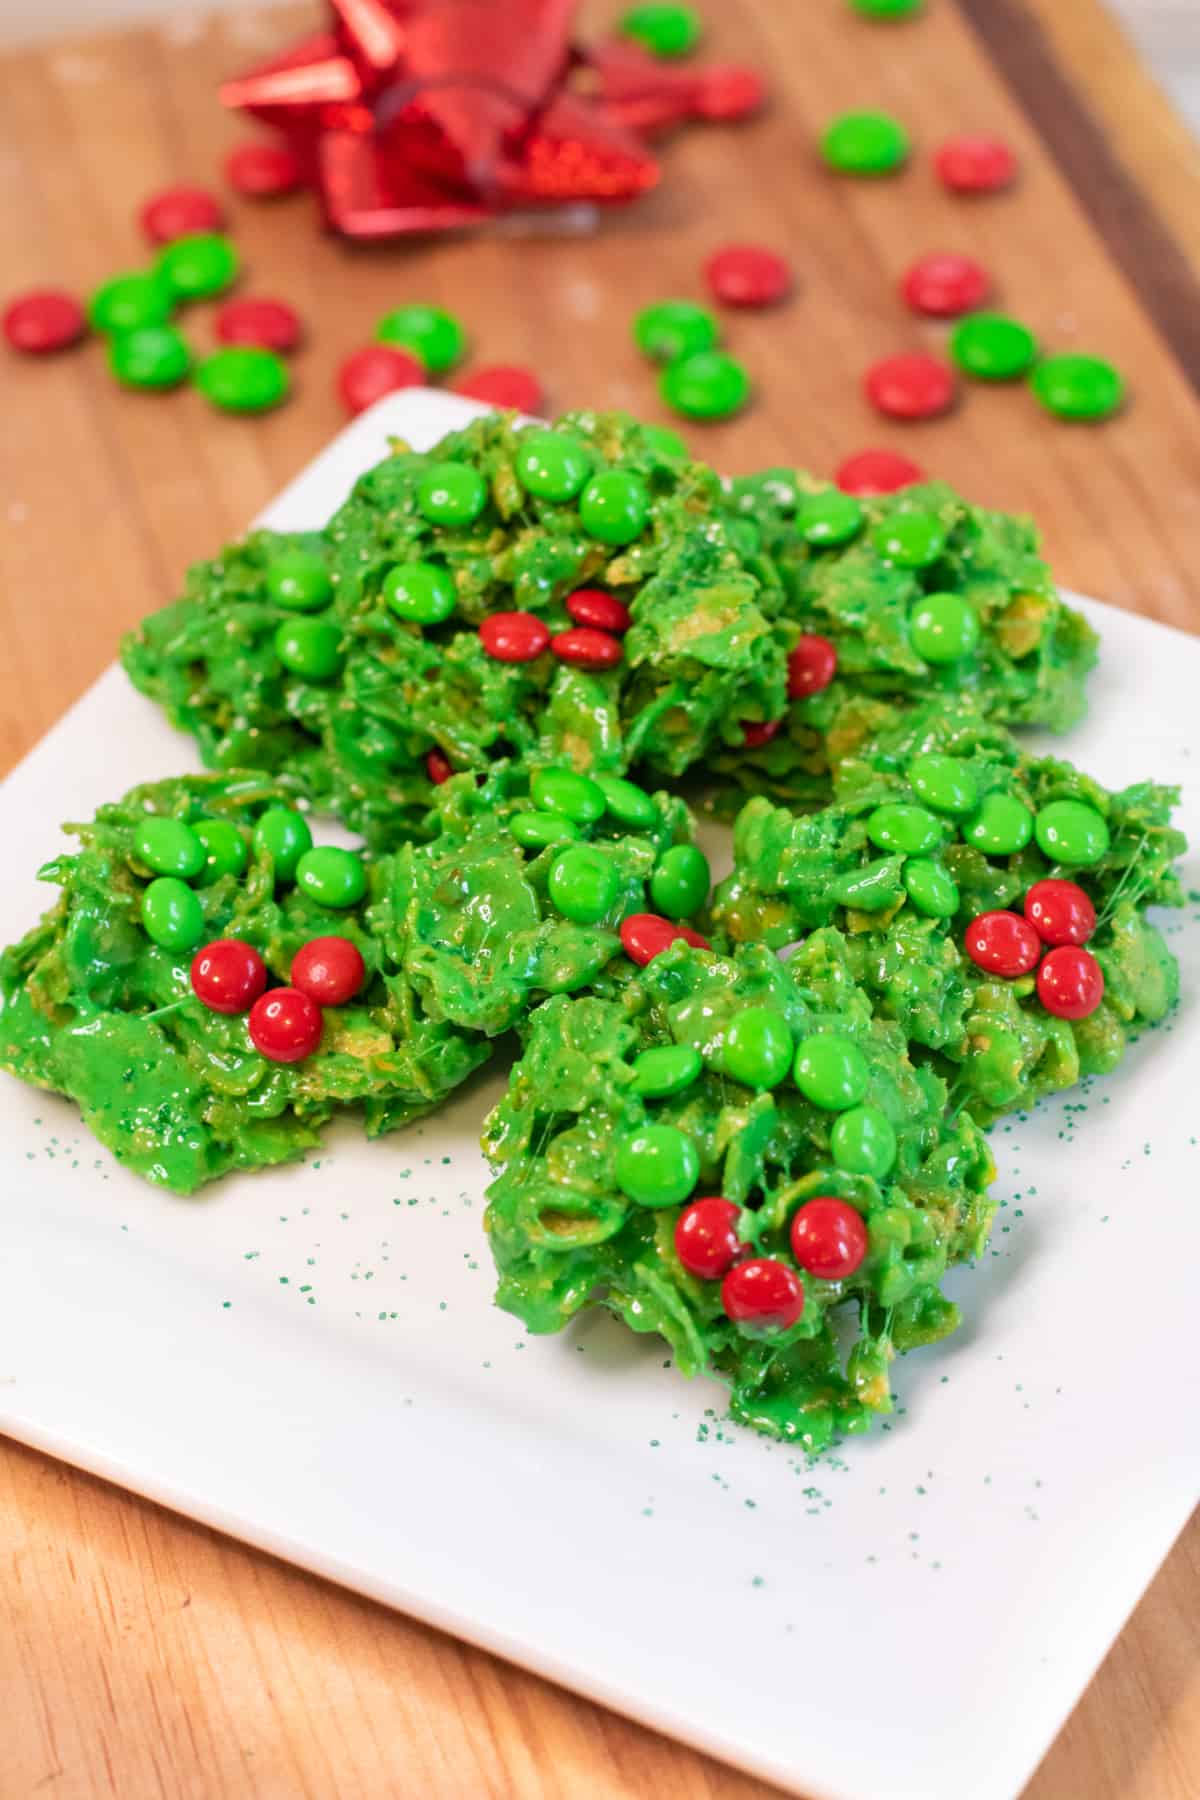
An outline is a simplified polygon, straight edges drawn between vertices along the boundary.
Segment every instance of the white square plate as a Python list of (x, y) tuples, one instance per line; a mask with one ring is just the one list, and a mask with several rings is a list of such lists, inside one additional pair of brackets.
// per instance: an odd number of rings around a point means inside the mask
[[(721, 1389), (668, 1370), (664, 1349), (595, 1316), (556, 1339), (531, 1339), (491, 1305), (477, 1130), (501, 1077), (481, 1078), (425, 1125), (370, 1146), (346, 1126), (305, 1166), (226, 1181), (187, 1202), (147, 1187), (98, 1150), (67, 1103), (0, 1079), (0, 1428), (21, 1439), (481, 1644), (799, 1792), (860, 1800), (1010, 1800), (1025, 1782), (1184, 1522), (1196, 1492), (1200, 1425), (1188, 1351), (1200, 1253), (1199, 906), (1169, 922), (1185, 965), (1185, 1004), (1166, 1028), (1147, 1034), (1117, 1075), (995, 1132), (1003, 1205), (989, 1255), (951, 1280), (968, 1320), (958, 1335), (897, 1365), (902, 1413), (818, 1464), (721, 1422)], [(61, 844), (56, 826), (141, 780), (196, 767), (190, 746), (111, 669), (14, 773), (0, 802), (8, 871), (0, 908), (3, 942), (19, 936), (51, 899), (32, 871)], [(1105, 643), (1091, 714), (1066, 751), (1111, 785), (1145, 776), (1191, 782), (1183, 823), (1200, 839), (1200, 641), (1090, 604)], [(396, 432), (423, 446), (476, 410), (439, 394), (398, 394), (355, 422), (263, 516), (280, 528), (320, 524)]]

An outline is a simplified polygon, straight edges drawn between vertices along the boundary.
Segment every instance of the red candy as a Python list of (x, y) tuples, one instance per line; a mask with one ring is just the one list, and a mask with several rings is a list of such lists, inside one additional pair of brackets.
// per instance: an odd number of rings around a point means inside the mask
[(184, 186), (162, 190), (150, 198), (139, 211), (139, 222), (144, 234), (152, 244), (165, 244), (184, 235), (220, 231), (224, 223), (224, 211), (218, 198), (206, 190)]
[(1096, 925), (1095, 908), (1089, 896), (1076, 883), (1063, 879), (1048, 878), (1036, 882), (1025, 895), (1024, 908), (1025, 916), (1044, 943), (1051, 945), (1082, 945), (1092, 936)]
[(632, 621), (628, 607), (615, 597), (599, 589), (579, 589), (569, 596), (566, 602), (566, 611), (577, 624), (619, 634), (623, 633), (630, 628)]
[(1000, 139), (984, 135), (962, 135), (948, 140), (935, 152), (934, 163), (937, 174), (947, 188), (960, 193), (982, 193), (995, 191), (1008, 185), (1016, 175), (1017, 163), (1015, 155), (1009, 146)]
[(954, 401), (956, 384), (953, 368), (942, 359), (925, 352), (909, 352), (882, 359), (868, 370), (864, 384), (866, 395), (873, 406), (884, 416), (909, 421), (925, 420), (939, 416), (948, 411)]
[(362, 986), (365, 976), (365, 964), (357, 946), (345, 937), (332, 935), (312, 938), (296, 952), (291, 965), (292, 986), (313, 1001), (323, 1005), (338, 1006), (349, 1002)]
[(619, 925), (619, 937), (626, 953), (638, 966), (644, 966), (676, 942), (683, 941), (696, 948), (711, 949), (709, 941), (689, 927), (650, 913), (635, 913), (627, 916)]
[(704, 272), (709, 288), (717, 300), (726, 305), (753, 308), (771, 305), (783, 298), (791, 288), (792, 276), (789, 264), (778, 254), (764, 247), (752, 245), (730, 245), (715, 253), (705, 264)]
[(1009, 911), (992, 911), (977, 916), (968, 926), (965, 939), (965, 947), (970, 958), (984, 970), (1008, 978), (1014, 978), (1028, 974), (1037, 965), (1042, 949), (1041, 940), (1031, 924), (1019, 914)]
[(819, 1195), (802, 1205), (793, 1216), (789, 1233), (792, 1251), (801, 1267), (818, 1278), (832, 1280), (847, 1279), (860, 1267), (867, 1253), (868, 1235), (862, 1216), (854, 1206), (838, 1198)]
[(425, 765), (428, 778), (436, 785), (440, 785), (449, 779), (453, 773), (453, 767), (442, 751), (435, 747), (426, 754)]
[(802, 699), (822, 691), (830, 685), (837, 670), (837, 652), (833, 643), (823, 635), (806, 633), (801, 635), (788, 657), (787, 670), (787, 693), (790, 700)]
[(700, 117), (710, 121), (731, 122), (745, 118), (759, 111), (766, 100), (766, 88), (762, 77), (752, 68), (736, 65), (717, 65), (697, 76), (696, 109)]
[(424, 385), (426, 377), (424, 368), (414, 356), (398, 348), (381, 343), (368, 345), (353, 353), (342, 362), (337, 375), (337, 388), (344, 405), (352, 415), (358, 415), (387, 394), (412, 386)]
[(321, 1008), (307, 995), (293, 987), (280, 987), (263, 994), (252, 1006), (248, 1021), (249, 1035), (254, 1046), (268, 1060), (286, 1064), (302, 1060), (317, 1048), (322, 1034), (323, 1018)]
[(271, 299), (242, 298), (229, 301), (218, 310), (215, 326), (216, 335), (222, 343), (257, 346), (274, 351), (284, 352), (294, 349), (300, 341), (302, 330), (300, 319), (293, 309), (284, 302)]
[(740, 1207), (722, 1197), (707, 1197), (692, 1201), (682, 1211), (677, 1221), (674, 1236), (675, 1248), (681, 1264), (688, 1273), (703, 1279), (716, 1280), (728, 1271), (743, 1247), (736, 1233)]
[(533, 372), (521, 366), (496, 365), (481, 368), (469, 373), (454, 384), (453, 392), (500, 409), (514, 409), (527, 414), (537, 414), (544, 409), (545, 397), (540, 381)]
[(619, 639), (608, 632), (588, 626), (577, 626), (553, 637), (549, 646), (562, 662), (588, 670), (601, 670), (614, 667), (622, 660), (623, 650)]
[(795, 1324), (804, 1311), (804, 1289), (801, 1280), (787, 1264), (772, 1258), (758, 1257), (734, 1265), (724, 1277), (721, 1290), (722, 1305), (727, 1316), (736, 1323), (758, 1332), (782, 1331)]
[(263, 994), (267, 981), (267, 969), (262, 957), (254, 947), (240, 939), (220, 939), (199, 949), (191, 962), (190, 977), (193, 991), (209, 1010), (228, 1015), (244, 1012)]
[(544, 621), (533, 614), (521, 610), (492, 614), (482, 622), (479, 628), (479, 636), (485, 652), (495, 660), (508, 663), (524, 663), (532, 661), (545, 652), (551, 642), (551, 634)]
[(771, 721), (742, 721), (743, 737), (743, 745), (747, 748), (757, 748), (772, 740), (777, 735), (783, 723), (782, 719)]
[(901, 296), (915, 312), (935, 318), (956, 317), (982, 304), (992, 290), (992, 279), (982, 265), (965, 256), (947, 253), (932, 253), (921, 258), (910, 268), (901, 285)]
[(1037, 985), (1039, 998), (1046, 1011), (1057, 1017), (1073, 1021), (1088, 1017), (1099, 1006), (1105, 991), (1104, 977), (1099, 962), (1089, 950), (1073, 945), (1065, 945), (1048, 951), (1038, 968)]
[(3, 334), (14, 349), (31, 354), (44, 354), (70, 346), (79, 340), (86, 332), (86, 317), (79, 303), (65, 291), (48, 290), (31, 290), (9, 303), (3, 317)]
[(302, 172), (298, 159), (291, 151), (280, 145), (264, 142), (248, 142), (236, 147), (227, 158), (225, 169), (227, 179), (237, 192), (254, 197), (268, 197), (292, 192), (301, 184)]
[(836, 470), (834, 479), (840, 490), (856, 497), (868, 497), (897, 491), (926, 479), (926, 472), (908, 457), (886, 449), (867, 449), (845, 459)]

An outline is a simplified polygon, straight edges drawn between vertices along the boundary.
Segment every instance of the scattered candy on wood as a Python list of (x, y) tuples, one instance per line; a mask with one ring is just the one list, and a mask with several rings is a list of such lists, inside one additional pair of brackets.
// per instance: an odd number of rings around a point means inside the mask
[(743, 365), (725, 352), (709, 350), (682, 357), (666, 366), (660, 378), (660, 393), (666, 404), (685, 417), (701, 420), (723, 419), (739, 411), (747, 402), (751, 390), (749, 377)]
[(138, 216), (142, 232), (153, 245), (164, 245), (186, 235), (221, 231), (225, 221), (224, 209), (218, 197), (205, 189), (181, 185), (163, 190), (153, 195), (143, 204)]
[(215, 322), (215, 334), (220, 342), (227, 344), (256, 346), (278, 352), (295, 350), (301, 339), (303, 330), (298, 314), (286, 303), (275, 299), (247, 297), (228, 301), (218, 311)]
[(679, 4), (653, 3), (634, 6), (621, 17), (618, 28), (622, 35), (633, 38), (654, 56), (668, 58), (686, 56), (697, 46), (702, 36), (701, 19), (692, 7)]
[(88, 302), (88, 319), (97, 330), (112, 334), (139, 329), (144, 326), (167, 324), (174, 309), (174, 298), (171, 290), (156, 269), (150, 272), (137, 271), (119, 274), (108, 279), (92, 292)]
[(705, 279), (714, 297), (724, 305), (745, 308), (760, 308), (776, 304), (790, 292), (793, 280), (790, 264), (781, 256), (767, 247), (747, 244), (733, 244), (725, 247), (713, 254), (704, 265)]
[(1112, 364), (1100, 358), (1074, 353), (1061, 353), (1045, 357), (1034, 369), (1030, 378), (1033, 393), (1046, 410), (1065, 421), (1098, 421), (1109, 417), (1120, 409), (1126, 389), (1122, 376)]
[(248, 345), (234, 345), (215, 352), (201, 363), (195, 375), (196, 384), (208, 400), (220, 410), (237, 413), (260, 413), (279, 405), (287, 398), (290, 388), (290, 379), (286, 366), (274, 352)]
[(995, 313), (977, 313), (962, 320), (951, 333), (948, 347), (951, 358), (963, 373), (982, 381), (1007, 381), (1020, 377), (1032, 367), (1038, 355), (1038, 345), (1033, 333), (1017, 320)]
[(1015, 153), (1004, 141), (995, 136), (963, 134), (948, 139), (934, 152), (934, 164), (938, 177), (949, 190), (964, 194), (977, 194), (994, 192), (1005, 188), (1014, 180), (1018, 167)]
[(877, 21), (888, 21), (906, 19), (916, 15), (922, 8), (924, 0), (849, 0), (852, 9), (864, 17)]
[(187, 342), (175, 327), (166, 324), (144, 326), (113, 337), (107, 350), (110, 370), (122, 385), (134, 389), (162, 391), (176, 386), (186, 378), (191, 367), (191, 353)]
[(175, 238), (161, 250), (155, 265), (156, 272), (176, 301), (187, 302), (209, 298), (223, 291), (233, 283), (239, 271), (240, 259), (235, 246), (227, 236), (216, 232), (200, 232)]
[(953, 253), (933, 252), (922, 257), (910, 267), (901, 284), (902, 297), (914, 312), (934, 318), (952, 318), (973, 310), (985, 301), (992, 290), (992, 278), (981, 264), (969, 257)]
[(655, 361), (669, 364), (680, 358), (715, 348), (719, 341), (720, 329), (717, 319), (709, 309), (689, 300), (665, 300), (643, 308), (635, 317), (633, 324), (634, 341), (643, 354)]
[(71, 346), (80, 341), (87, 331), (87, 321), (83, 308), (73, 296), (61, 290), (37, 288), (17, 296), (8, 304), (3, 316), (3, 333), (11, 348), (27, 354), (38, 355), (51, 353)]
[(868, 370), (864, 384), (867, 397), (876, 410), (886, 417), (912, 422), (927, 420), (944, 415), (954, 405), (956, 386), (953, 369), (941, 358), (926, 352), (908, 352), (881, 359)]
[(337, 374), (337, 390), (346, 409), (354, 417), (388, 394), (405, 388), (425, 384), (426, 372), (422, 364), (410, 353), (394, 346), (377, 343), (365, 346), (344, 359)]
[(887, 114), (871, 111), (854, 111), (840, 115), (829, 123), (821, 137), (820, 149), (827, 166), (838, 173), (862, 177), (875, 177), (890, 174), (900, 169), (907, 159), (910, 148), (908, 133), (899, 121)]
[(545, 392), (537, 376), (530, 369), (517, 365), (487, 365), (470, 372), (453, 384), (453, 392), (501, 410), (514, 409), (525, 414), (536, 415), (545, 410)]
[(870, 448), (851, 455), (838, 466), (834, 478), (837, 486), (844, 493), (858, 497), (867, 497), (899, 491), (908, 486), (924, 482), (927, 478), (925, 470), (909, 458), (897, 452), (881, 448)]
[(379, 342), (400, 347), (416, 358), (427, 373), (443, 374), (461, 360), (466, 351), (468, 341), (466, 331), (459, 320), (443, 308), (425, 304), (407, 304), (386, 314), (377, 324), (376, 337)]
[(244, 195), (257, 198), (269, 198), (293, 192), (302, 185), (302, 170), (298, 157), (285, 146), (268, 142), (247, 142), (237, 146), (230, 152), (225, 165), (226, 178), (234, 189)]

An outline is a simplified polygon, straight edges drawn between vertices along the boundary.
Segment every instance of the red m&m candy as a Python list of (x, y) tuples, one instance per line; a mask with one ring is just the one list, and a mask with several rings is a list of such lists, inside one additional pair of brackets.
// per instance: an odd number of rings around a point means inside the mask
[(868, 1234), (862, 1216), (854, 1206), (836, 1197), (818, 1196), (802, 1205), (793, 1216), (790, 1229), (790, 1240), (793, 1253), (802, 1268), (821, 1279), (838, 1280), (847, 1278), (859, 1268), (868, 1252)]
[(956, 382), (953, 368), (942, 359), (925, 352), (908, 352), (882, 359), (868, 370), (864, 384), (866, 394), (872, 405), (884, 416), (909, 421), (918, 421), (940, 416), (949, 410), (955, 398)]
[(901, 293), (907, 304), (917, 313), (938, 318), (956, 317), (982, 304), (992, 290), (991, 278), (983, 266), (966, 256), (947, 253), (931, 253), (918, 260), (908, 271), (901, 285)]
[(270, 197), (294, 191), (301, 183), (302, 170), (295, 154), (283, 146), (266, 142), (248, 142), (236, 147), (227, 158), (225, 169), (227, 179), (238, 192), (255, 197)]
[(694, 91), (694, 103), (699, 116), (714, 122), (732, 122), (752, 115), (761, 109), (766, 99), (765, 81), (756, 70), (744, 65), (716, 64), (696, 74)]
[(83, 307), (70, 295), (57, 289), (31, 290), (14, 299), (4, 311), (3, 330), (8, 343), (15, 349), (29, 354), (44, 354), (65, 348), (77, 342), (88, 328)]
[(344, 936), (330, 935), (311, 939), (296, 952), (291, 965), (291, 984), (310, 999), (322, 1005), (338, 1006), (346, 1004), (362, 987), (366, 972), (362, 955), (355, 944)]
[(717, 300), (726, 305), (752, 308), (768, 306), (781, 300), (791, 288), (792, 276), (789, 264), (776, 252), (761, 246), (739, 244), (727, 246), (714, 254), (705, 265), (704, 272), (709, 288)]
[(317, 1048), (322, 1034), (323, 1020), (321, 1009), (310, 997), (293, 987), (280, 987), (263, 994), (254, 1003), (249, 1014), (248, 1029), (251, 1041), (263, 1056), (272, 1061), (287, 1064), (304, 1059)]
[(367, 345), (353, 353), (342, 362), (337, 375), (337, 390), (349, 414), (357, 415), (389, 393), (413, 386), (423, 385), (426, 379), (425, 368), (413, 355), (394, 346), (379, 343)]
[(565, 663), (588, 670), (602, 670), (614, 667), (622, 660), (623, 650), (619, 639), (608, 632), (588, 626), (578, 626), (553, 636), (549, 644), (556, 656)]
[(968, 926), (965, 938), (965, 947), (971, 960), (986, 971), (1008, 978), (1015, 978), (1027, 974), (1037, 965), (1042, 949), (1041, 941), (1033, 926), (1020, 915), (1010, 911), (996, 910), (979, 915)]
[(220, 231), (224, 224), (224, 209), (216, 196), (203, 189), (185, 186), (178, 186), (161, 191), (146, 201), (140, 211), (139, 220), (142, 230), (152, 244), (165, 244), (182, 236)]
[(1096, 925), (1095, 908), (1090, 898), (1078, 884), (1064, 879), (1047, 878), (1035, 883), (1026, 894), (1024, 905), (1025, 916), (1044, 943), (1052, 945), (1082, 945), (1092, 936)]
[(743, 1248), (736, 1232), (740, 1208), (722, 1197), (704, 1197), (690, 1202), (682, 1211), (677, 1221), (674, 1234), (676, 1252), (683, 1267), (689, 1273), (703, 1279), (718, 1279), (728, 1271)]
[(613, 595), (598, 589), (578, 589), (566, 600), (566, 609), (571, 618), (579, 625), (592, 627), (609, 632), (621, 634), (629, 629), (632, 621), (628, 607)]
[(259, 951), (241, 939), (221, 939), (210, 943), (196, 952), (190, 967), (190, 978), (193, 991), (206, 1007), (218, 1013), (230, 1015), (246, 1011), (263, 992), (267, 982), (267, 969)]
[(783, 723), (782, 719), (771, 721), (742, 721), (743, 745), (747, 748), (757, 748), (772, 740), (777, 735)]
[(493, 613), (480, 624), (479, 634), (482, 645), (489, 657), (505, 663), (523, 663), (532, 661), (545, 652), (551, 641), (550, 629), (537, 615), (522, 611)]
[(480, 368), (459, 379), (452, 391), (499, 409), (514, 409), (529, 414), (537, 414), (543, 410), (545, 402), (544, 390), (537, 376), (526, 368), (513, 365), (494, 365)]
[(440, 785), (449, 779), (453, 773), (453, 767), (442, 751), (435, 747), (426, 754), (425, 765), (428, 778), (436, 785)]
[(871, 448), (851, 455), (838, 466), (834, 478), (839, 490), (857, 497), (867, 497), (897, 491), (926, 479), (925, 471), (909, 458), (891, 450)]
[(833, 643), (823, 635), (806, 633), (801, 635), (788, 657), (787, 670), (787, 694), (791, 700), (806, 698), (827, 688), (834, 678), (837, 667), (837, 652)]
[(1038, 968), (1037, 985), (1039, 999), (1046, 1010), (1054, 1016), (1073, 1021), (1088, 1017), (1098, 1008), (1105, 991), (1103, 972), (1096, 958), (1089, 950), (1073, 945), (1065, 945), (1048, 951)]
[(788, 1329), (801, 1318), (804, 1308), (804, 1288), (799, 1276), (786, 1264), (774, 1258), (758, 1257), (735, 1265), (724, 1277), (721, 1290), (722, 1305), (728, 1317), (752, 1335)]
[(947, 188), (960, 193), (982, 193), (995, 191), (1008, 185), (1016, 175), (1017, 161), (1014, 153), (1004, 141), (994, 136), (964, 134), (949, 139), (935, 151), (934, 163), (937, 174)]
[(294, 349), (300, 341), (302, 330), (300, 319), (294, 310), (284, 302), (267, 298), (240, 298), (228, 302), (218, 310), (215, 327), (217, 339), (226, 344), (255, 345), (266, 349), (283, 352)]
[(708, 940), (689, 927), (650, 913), (635, 913), (627, 916), (619, 926), (619, 938), (626, 953), (638, 966), (644, 966), (676, 942), (683, 941), (696, 948), (711, 949)]

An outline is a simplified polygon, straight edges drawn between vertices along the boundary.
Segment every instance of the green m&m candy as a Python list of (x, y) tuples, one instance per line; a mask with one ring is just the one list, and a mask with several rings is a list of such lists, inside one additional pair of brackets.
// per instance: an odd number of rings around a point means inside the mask
[(1016, 796), (998, 791), (985, 796), (978, 810), (962, 827), (962, 835), (967, 843), (989, 855), (1009, 855), (1017, 853), (1027, 845), (1033, 833), (1033, 818), (1029, 810)]
[(955, 815), (969, 813), (978, 803), (978, 787), (973, 771), (963, 759), (938, 752), (925, 752), (916, 756), (908, 766), (907, 775), (914, 792), (923, 803), (939, 812)]
[(622, 35), (633, 38), (652, 54), (662, 58), (674, 58), (686, 55), (698, 44), (702, 33), (700, 17), (687, 5), (659, 3), (650, 3), (634, 6), (621, 17), (618, 28)]
[(548, 846), (578, 841), (582, 834), (579, 826), (565, 815), (539, 811), (523, 811), (511, 816), (509, 828), (513, 837), (523, 848), (539, 850)]
[(1039, 847), (1051, 861), (1074, 866), (1090, 866), (1100, 861), (1109, 850), (1110, 836), (1106, 821), (1097, 809), (1083, 802), (1066, 799), (1052, 802), (1039, 809), (1034, 822), (1034, 830)]
[(336, 846), (323, 846), (308, 849), (300, 856), (296, 869), (296, 886), (310, 898), (326, 907), (340, 909), (356, 905), (362, 898), (366, 889), (366, 871), (361, 857), (355, 853)]
[(589, 480), (580, 497), (579, 506), (580, 518), (589, 535), (606, 544), (619, 547), (629, 544), (641, 535), (649, 516), (650, 497), (645, 482), (638, 475), (610, 467), (598, 473)]
[(158, 876), (148, 884), (141, 897), (141, 921), (148, 935), (160, 947), (186, 952), (198, 945), (204, 935), (205, 923), (202, 906), (194, 892), (185, 882), (174, 876)]
[(195, 233), (176, 238), (165, 246), (157, 257), (156, 270), (177, 300), (188, 301), (211, 297), (221, 292), (233, 282), (239, 270), (239, 255), (230, 239), (220, 233)]
[(937, 862), (923, 857), (911, 857), (904, 862), (901, 875), (908, 897), (916, 911), (925, 916), (950, 918), (957, 912), (960, 898), (956, 883), (947, 871)]
[(912, 647), (926, 662), (938, 666), (952, 664), (971, 654), (980, 639), (979, 619), (968, 601), (960, 595), (948, 591), (926, 595), (913, 605), (909, 618), (909, 634)]
[(679, 434), (670, 428), (651, 423), (643, 423), (640, 427), (643, 439), (655, 453), (670, 462), (690, 460), (690, 452)]
[(815, 1105), (826, 1111), (843, 1111), (858, 1105), (864, 1099), (869, 1083), (869, 1067), (863, 1053), (852, 1040), (834, 1034), (805, 1037), (795, 1053), (794, 1076), (797, 1087)]
[(684, 1091), (696, 1081), (702, 1071), (702, 1060), (698, 1051), (687, 1045), (669, 1045), (645, 1050), (638, 1055), (633, 1064), (633, 1091), (643, 1098), (661, 1098)]
[(219, 819), (200, 819), (191, 827), (205, 852), (205, 863), (202, 873), (203, 883), (209, 883), (227, 875), (240, 876), (245, 870), (248, 859), (247, 845), (241, 832), (230, 821)]
[(536, 807), (548, 812), (562, 815), (581, 826), (594, 824), (603, 816), (606, 804), (603, 791), (595, 781), (572, 770), (553, 768), (543, 768), (534, 771), (530, 781), (530, 793)]
[(942, 841), (943, 827), (935, 815), (923, 807), (907, 802), (886, 802), (876, 807), (868, 817), (866, 829), (870, 839), (879, 849), (904, 855), (918, 855), (935, 847)]
[(951, 358), (963, 372), (982, 380), (997, 381), (1014, 379), (1026, 373), (1036, 359), (1038, 346), (1033, 334), (1018, 321), (994, 313), (976, 313), (960, 321), (951, 334), (948, 345)]
[(659, 860), (649, 883), (651, 901), (658, 912), (673, 920), (684, 919), (696, 912), (707, 900), (711, 883), (711, 871), (707, 860), (701, 851), (693, 845), (681, 844), (668, 849)]
[(843, 114), (833, 120), (826, 129), (821, 140), (821, 150), (826, 164), (836, 172), (861, 176), (876, 176), (890, 173), (901, 167), (909, 153), (909, 137), (903, 126), (889, 115), (873, 111), (856, 111)]
[(222, 348), (206, 358), (200, 365), (195, 376), (196, 384), (207, 399), (220, 410), (238, 413), (257, 413), (269, 410), (282, 402), (290, 392), (290, 377), (284, 361), (272, 351), (255, 346), (238, 345)]
[(552, 431), (528, 431), (520, 434), (515, 460), (515, 472), (523, 488), (535, 497), (563, 504), (579, 495), (592, 470), (592, 454), (580, 440)]
[(676, 1127), (664, 1124), (646, 1126), (625, 1136), (618, 1144), (613, 1167), (617, 1186), (631, 1200), (648, 1208), (679, 1204), (691, 1194), (699, 1175), (699, 1156), (692, 1140)]
[(846, 1172), (870, 1176), (880, 1181), (894, 1166), (897, 1152), (896, 1134), (886, 1115), (876, 1107), (867, 1105), (854, 1107), (840, 1114), (832, 1128), (831, 1147), (835, 1165)]
[(744, 366), (725, 352), (713, 349), (693, 353), (667, 365), (660, 378), (659, 387), (664, 402), (677, 412), (689, 418), (708, 420), (729, 417), (745, 405), (750, 393), (750, 381)]
[(815, 547), (834, 547), (851, 541), (862, 528), (864, 517), (863, 510), (855, 498), (834, 488), (804, 496), (800, 499), (796, 520), (796, 529), (804, 540)]
[(288, 550), (272, 558), (264, 572), (264, 584), (270, 598), (277, 604), (291, 611), (308, 612), (322, 609), (332, 597), (333, 589), (329, 573), (321, 557), (313, 552), (301, 550)]
[(1125, 389), (1123, 378), (1112, 364), (1102, 359), (1082, 354), (1065, 353), (1045, 357), (1033, 371), (1030, 380), (1034, 394), (1047, 411), (1066, 420), (1094, 421), (1109, 417), (1121, 407)]
[(177, 385), (187, 377), (191, 364), (191, 352), (181, 333), (169, 324), (144, 326), (114, 335), (109, 343), (108, 360), (113, 374), (122, 385), (136, 389), (163, 390)]
[(632, 830), (646, 830), (654, 827), (658, 820), (658, 814), (649, 793), (627, 779), (608, 775), (598, 775), (592, 779), (603, 795), (607, 814), (618, 823)]
[(328, 620), (302, 617), (281, 621), (274, 635), (274, 650), (281, 664), (289, 671), (308, 681), (318, 682), (328, 680), (336, 674), (340, 665), (341, 630), (338, 625)]
[(877, 20), (890, 20), (901, 19), (913, 16), (921, 10), (923, 0), (849, 0), (852, 9), (865, 17)]
[(447, 461), (436, 464), (426, 472), (419, 485), (417, 500), (421, 515), (432, 523), (455, 526), (473, 523), (483, 511), (487, 501), (487, 484), (479, 471), (469, 464)]
[(719, 341), (719, 328), (715, 316), (706, 308), (689, 301), (667, 300), (645, 308), (636, 315), (633, 326), (635, 342), (640, 350), (655, 361), (670, 362), (680, 357), (714, 348)]
[(946, 532), (939, 519), (930, 512), (900, 510), (884, 515), (873, 528), (870, 539), (879, 554), (891, 562), (905, 568), (923, 568), (936, 561), (945, 548)]
[(727, 1028), (720, 1059), (721, 1068), (729, 1077), (757, 1089), (772, 1089), (785, 1077), (792, 1063), (794, 1048), (791, 1030), (785, 1017), (771, 1007), (750, 1007), (735, 1015)]
[(399, 346), (408, 351), (431, 373), (443, 373), (460, 361), (467, 347), (467, 335), (460, 322), (443, 308), (421, 304), (413, 304), (394, 309), (381, 319), (376, 328), (376, 340)]
[(204, 868), (206, 860), (205, 847), (194, 830), (181, 820), (165, 817), (148, 817), (138, 822), (134, 834), (134, 850), (140, 861), (157, 874), (174, 876), (186, 881), (198, 876)]
[(407, 621), (424, 625), (433, 625), (444, 621), (455, 611), (456, 591), (452, 574), (442, 566), (426, 562), (409, 562), (392, 566), (383, 579), (382, 592), (385, 602), (397, 616)]
[(551, 900), (562, 916), (577, 924), (595, 925), (611, 910), (617, 898), (620, 884), (616, 865), (603, 850), (589, 844), (579, 844), (564, 849), (555, 860), (550, 871), (548, 889)]
[(156, 272), (134, 272), (113, 277), (95, 290), (89, 298), (87, 310), (90, 323), (99, 331), (117, 334), (165, 324), (170, 317), (173, 307), (171, 291)]
[(255, 825), (252, 841), (256, 854), (268, 854), (273, 861), (275, 877), (285, 882), (294, 879), (299, 860), (312, 846), (311, 832), (305, 817), (293, 809), (276, 805), (263, 813)]

